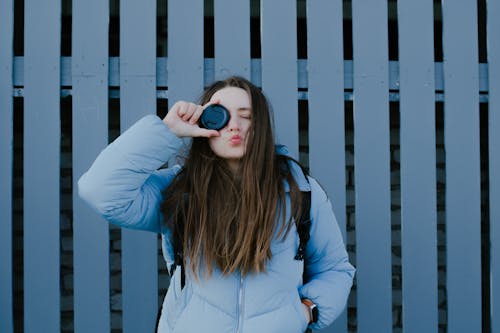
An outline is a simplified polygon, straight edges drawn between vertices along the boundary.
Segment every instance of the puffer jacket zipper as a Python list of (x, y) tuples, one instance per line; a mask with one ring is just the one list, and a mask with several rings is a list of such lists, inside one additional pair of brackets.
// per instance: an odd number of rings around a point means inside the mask
[(240, 271), (239, 275), (240, 279), (239, 280), (238, 301), (237, 308), (237, 324), (236, 333), (241, 333), (242, 331), (243, 317), (243, 312), (244, 284), (244, 280), (243, 276)]

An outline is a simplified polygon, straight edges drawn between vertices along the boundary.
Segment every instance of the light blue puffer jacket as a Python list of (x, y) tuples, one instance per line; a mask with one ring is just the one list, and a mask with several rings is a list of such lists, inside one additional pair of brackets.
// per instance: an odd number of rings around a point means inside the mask
[[(266, 273), (248, 275), (244, 278), (238, 273), (225, 277), (216, 269), (210, 278), (196, 281), (187, 274), (185, 287), (181, 290), (179, 268), (172, 278), (163, 306), (158, 332), (192, 333), (201, 332), (228, 333), (303, 333), (308, 326), (300, 298), (308, 298), (318, 305), (319, 321), (309, 326), (313, 329), (321, 329), (332, 323), (345, 307), (355, 270), (349, 262), (338, 225), (327, 196), (315, 180), (311, 178), (307, 181), (297, 166), (292, 170), (302, 192), (311, 190), (311, 212), (312, 224), (306, 252), (306, 271), (310, 279), (303, 285), (302, 278), (304, 262), (294, 259), (299, 243), (298, 234), (294, 226), (284, 241), (275, 238), (271, 245), (272, 257), (268, 264)], [(100, 214), (110, 222), (126, 228), (147, 230), (162, 234), (164, 255), (168, 268), (173, 262), (173, 251), (170, 241), (170, 231), (162, 223), (160, 208), (162, 193), (179, 171), (179, 166), (166, 169), (159, 169), (178, 152), (182, 143), (157, 116), (150, 115), (141, 119), (101, 152), (89, 170), (78, 180), (79, 195)], [(287, 153), (283, 146), (278, 153)]]

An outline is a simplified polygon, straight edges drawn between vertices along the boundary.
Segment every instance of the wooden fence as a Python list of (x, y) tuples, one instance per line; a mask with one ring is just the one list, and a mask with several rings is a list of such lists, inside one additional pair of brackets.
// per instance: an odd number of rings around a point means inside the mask
[[(29, 332), (60, 332), (60, 98), (62, 94), (72, 94), (72, 144), (73, 186), (108, 141), (108, 104), (111, 82), (119, 86), (121, 129), (125, 129), (142, 116), (155, 111), (157, 98), (168, 98), (170, 104), (180, 99), (194, 99), (210, 81), (235, 73), (247, 77), (264, 89), (274, 107), (277, 136), (298, 157), (299, 151), (298, 98), (309, 101), (309, 165), (312, 174), (320, 180), (332, 199), (341, 230), (346, 229), (345, 146), (344, 99), (352, 100), (354, 109), (355, 185), (356, 319), (358, 332), (391, 332), (393, 328), (391, 259), (391, 197), (389, 123), (389, 100), (400, 101), (401, 223), (403, 326), (404, 332), (438, 332), (438, 306), (435, 102), (444, 101), (446, 185), (446, 292), (448, 332), (500, 332), (500, 0), (487, 0), (487, 64), (478, 64), (478, 10), (476, 1), (442, 1), (444, 63), (434, 63), (434, 6), (432, 0), (401, 0), (397, 2), (399, 62), (388, 61), (387, 2), (380, 0), (353, 0), (351, 4), (353, 61), (343, 60), (343, 0), (307, 0), (307, 60), (297, 60), (297, 2), (288, 0), (260, 0), (261, 59), (250, 59), (250, 1), (214, 0), (215, 59), (205, 59), (203, 51), (204, 0), (169, 0), (168, 5), (168, 58), (156, 58), (156, 1), (120, 0), (120, 57), (108, 57), (109, 2), (98, 0), (72, 0), (72, 56), (61, 58), (61, 0), (24, 0), (24, 57), (14, 57), (12, 45), (14, 33), (14, 0), (0, 0), (0, 296), (0, 332), (14, 332), (12, 213), (13, 208), (13, 96), (23, 97), (24, 115), (23, 209), (24, 213), (24, 331)], [(80, 332), (110, 332), (109, 227), (73, 193), (74, 329)], [(158, 275), (156, 235), (122, 230), (123, 332), (152, 332), (158, 307)], [(481, 265), (481, 194), (479, 101), (488, 102), (488, 158), (489, 218), (489, 262)], [(326, 332), (348, 332), (346, 312)], [(489, 272), (489, 287), (481, 283), (484, 272)], [(169, 90), (157, 90), (160, 81)], [(482, 325), (484, 318), (489, 319), (489, 328)], [(485, 299), (483, 289), (491, 290)]]

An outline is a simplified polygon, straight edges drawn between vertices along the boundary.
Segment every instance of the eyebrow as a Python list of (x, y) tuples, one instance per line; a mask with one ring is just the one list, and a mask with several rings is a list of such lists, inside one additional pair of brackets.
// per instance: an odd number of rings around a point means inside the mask
[(249, 107), (241, 107), (236, 110), (240, 111), (251, 111), (253, 110)]

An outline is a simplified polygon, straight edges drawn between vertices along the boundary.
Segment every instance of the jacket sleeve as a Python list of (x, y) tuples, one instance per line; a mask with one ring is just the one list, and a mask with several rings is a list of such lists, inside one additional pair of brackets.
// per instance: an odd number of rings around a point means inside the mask
[(160, 213), (160, 205), (162, 201), (162, 191), (168, 186), (179, 170), (179, 166), (167, 169), (158, 169), (168, 161), (180, 148), (182, 141), (172, 133), (159, 117), (149, 114), (138, 121), (101, 152), (88, 171), (81, 176), (78, 182), (78, 188), (79, 196), (108, 221), (122, 227), (145, 230), (156, 232), (163, 232)]
[(339, 227), (330, 202), (325, 193), (314, 179), (309, 178), (311, 187), (311, 215), (312, 223), (310, 233), (311, 237), (307, 245), (305, 274), (306, 280), (300, 291), (302, 297), (310, 299), (317, 305), (319, 315), (318, 322), (311, 324), (310, 329), (322, 329), (331, 324), (342, 312), (346, 305), (352, 284), (355, 271), (354, 267), (350, 264)]

